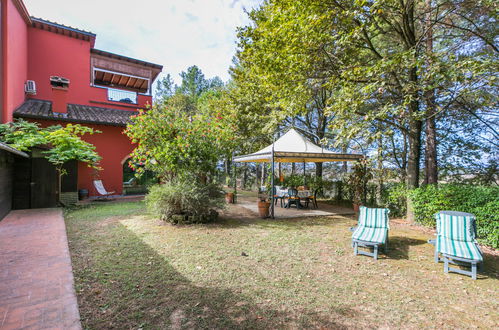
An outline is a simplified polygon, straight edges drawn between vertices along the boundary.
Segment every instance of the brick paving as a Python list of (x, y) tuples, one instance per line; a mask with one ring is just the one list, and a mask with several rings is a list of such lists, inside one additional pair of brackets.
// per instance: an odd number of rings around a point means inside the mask
[(74, 286), (74, 282), (64, 220), (61, 209), (33, 209), (12, 211), (0, 222), (0, 329), (81, 329), (80, 319)]

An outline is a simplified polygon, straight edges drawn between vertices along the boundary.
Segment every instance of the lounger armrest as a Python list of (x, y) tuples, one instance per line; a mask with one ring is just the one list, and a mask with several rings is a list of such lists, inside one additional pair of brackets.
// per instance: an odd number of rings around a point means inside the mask
[(348, 229), (352, 232), (354, 232), (355, 231), (357, 227), (355, 226), (356, 227), (351, 227)]
[(429, 244), (436, 245), (436, 240), (435, 239), (431, 239), (427, 241)]

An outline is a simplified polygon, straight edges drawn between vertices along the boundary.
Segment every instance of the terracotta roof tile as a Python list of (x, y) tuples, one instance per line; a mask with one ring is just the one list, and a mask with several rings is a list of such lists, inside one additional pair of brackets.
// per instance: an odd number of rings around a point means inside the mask
[(25, 102), (15, 110), (14, 117), (19, 118), (28, 118), (37, 119), (56, 120), (80, 123), (85, 123), (118, 126), (126, 126), (130, 119), (130, 116), (138, 114), (138, 111), (130, 111), (84, 105), (68, 104), (67, 113), (56, 113), (52, 112), (52, 102), (43, 100), (30, 99)]

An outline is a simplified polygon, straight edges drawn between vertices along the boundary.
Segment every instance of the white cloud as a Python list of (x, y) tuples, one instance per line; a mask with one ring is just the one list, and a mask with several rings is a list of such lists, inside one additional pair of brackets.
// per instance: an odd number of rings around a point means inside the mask
[(248, 24), (248, 19), (243, 9), (255, 8), (262, 0), (168, 0), (162, 1), (144, 0), (140, 2), (128, 0), (23, 0), (31, 15), (96, 33), (96, 48), (164, 65), (163, 73), (171, 73), (178, 84), (179, 73), (194, 64), (199, 66), (207, 77), (219, 76), (224, 80), (229, 79), (228, 69), (235, 51), (236, 27)]

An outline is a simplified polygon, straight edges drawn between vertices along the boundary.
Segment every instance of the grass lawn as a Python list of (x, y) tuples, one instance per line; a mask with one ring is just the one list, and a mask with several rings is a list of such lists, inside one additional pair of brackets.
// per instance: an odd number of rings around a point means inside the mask
[(391, 252), (377, 261), (363, 256), (353, 257), (348, 228), (356, 223), (353, 219), (344, 217), (274, 220), (251, 219), (234, 205), (217, 224), (174, 227), (147, 216), (142, 202), (91, 205), (85, 208), (67, 211), (66, 219), (80, 311), (84, 328), (92, 329), (113, 328), (121, 329), (134, 328), (374, 328), (382, 327), (395, 328), (466, 328), (470, 327), (493, 328), (499, 324), (499, 260), (497, 256), (486, 254), (485, 270), (476, 281), (458, 274), (444, 274), (442, 265), (433, 263), (433, 247), (425, 242), (431, 235), (408, 225), (392, 223), (390, 232)]

